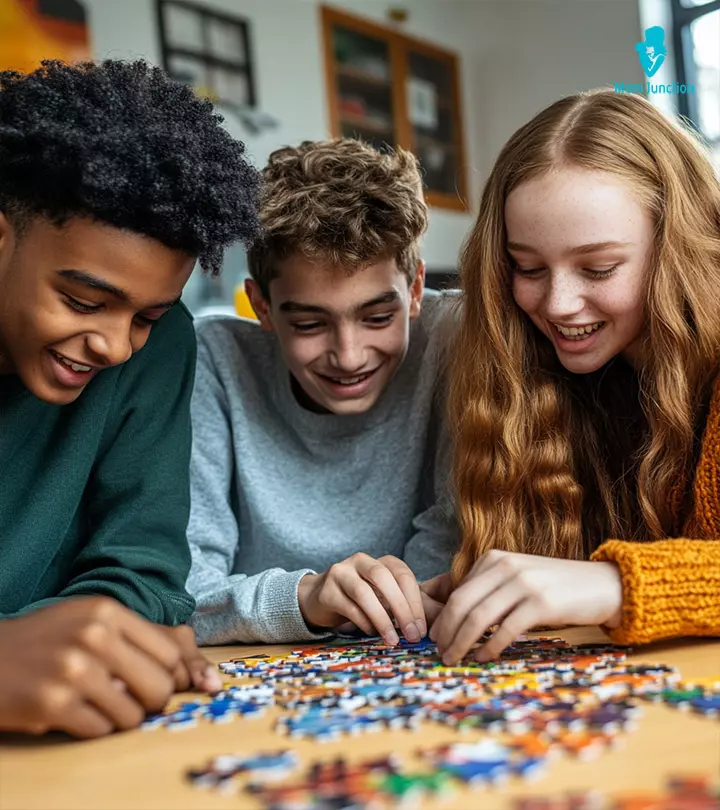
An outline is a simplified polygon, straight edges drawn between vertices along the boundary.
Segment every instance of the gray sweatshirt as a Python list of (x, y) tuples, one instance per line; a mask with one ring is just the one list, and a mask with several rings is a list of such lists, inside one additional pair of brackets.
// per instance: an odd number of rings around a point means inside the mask
[(316, 414), (298, 405), (276, 337), (249, 320), (217, 315), (197, 320), (198, 362), (192, 406), (191, 514), (187, 530), (193, 561), (187, 587), (198, 603), (191, 622), (199, 644), (243, 642), (286, 642), (322, 638), (307, 627), (298, 606), (298, 583), (305, 574), (319, 572), (361, 550), (374, 558), (390, 554), (404, 559), (420, 580), (447, 571), (460, 534), (446, 492), (449, 452), (442, 422), (442, 365), (458, 296), (449, 292), (424, 298), (421, 314), (412, 324), (407, 356), (375, 405), (363, 415)]

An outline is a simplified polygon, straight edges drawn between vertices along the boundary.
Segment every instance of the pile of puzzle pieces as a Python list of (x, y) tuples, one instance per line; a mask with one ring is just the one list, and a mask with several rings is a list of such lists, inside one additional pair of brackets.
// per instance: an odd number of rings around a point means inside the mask
[[(251, 777), (244, 790), (254, 795), (270, 810), (360, 810), (364, 808), (390, 808), (424, 796), (443, 798), (451, 795), (456, 777), (466, 781), (456, 768), (467, 762), (493, 761), (499, 753), (492, 750), (492, 741), (485, 740), (472, 752), (462, 751), (464, 744), (447, 746), (436, 770), (421, 772), (402, 771), (394, 755), (350, 764), (343, 758), (311, 765), (301, 777), (275, 784), (270, 782), (293, 774), (298, 768), (297, 756), (290, 751), (250, 755), (221, 756), (212, 760), (202, 769), (188, 772), (188, 777), (198, 787), (219, 789), (234, 793), (239, 789), (232, 779), (241, 774)], [(631, 793), (612, 797), (596, 791), (570, 793), (560, 796), (519, 798), (514, 801), (514, 810), (720, 810), (720, 794), (712, 790), (709, 777), (685, 777), (670, 778), (665, 794)]]
[(395, 759), (386, 757), (358, 765), (340, 761), (317, 764), (296, 783), (269, 786), (265, 779), (257, 783), (257, 773), (283, 778), (296, 769), (290, 753), (222, 758), (190, 776), (198, 784), (237, 790), (236, 776), (243, 774), (250, 778), (250, 788), (268, 808), (363, 808), (383, 797), (404, 798), (418, 794), (443, 794), (455, 783), (481, 787), (515, 777), (528, 778), (540, 775), (554, 756), (569, 754), (583, 758), (596, 756), (615, 744), (620, 734), (633, 728), (641, 711), (641, 700), (659, 701), (708, 716), (720, 716), (720, 679), (684, 683), (677, 669), (662, 665), (636, 665), (627, 661), (627, 650), (603, 644), (573, 646), (556, 637), (517, 641), (495, 662), (480, 664), (471, 659), (451, 668), (443, 665), (432, 642), (404, 643), (391, 648), (375, 640), (336, 643), (300, 649), (283, 656), (251, 656), (221, 663), (221, 672), (245, 682), (229, 685), (214, 698), (200, 697), (147, 720), (146, 728), (182, 729), (201, 721), (220, 722), (256, 715), (273, 705), (282, 708), (276, 731), (287, 736), (322, 741), (386, 729), (416, 729), (422, 723), (441, 724), (474, 739), (416, 752), (424, 768), (405, 772)]

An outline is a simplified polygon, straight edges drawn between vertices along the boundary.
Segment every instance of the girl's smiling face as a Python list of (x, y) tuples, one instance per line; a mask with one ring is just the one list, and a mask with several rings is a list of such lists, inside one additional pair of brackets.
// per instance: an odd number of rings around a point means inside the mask
[(570, 168), (564, 168), (525, 182), (511, 192), (505, 206), (507, 245), (513, 268), (512, 285), (515, 301), (543, 334), (551, 340), (561, 363), (571, 372), (580, 374), (594, 372), (620, 353), (636, 366), (639, 362), (638, 345), (645, 323), (645, 298), (647, 266), (653, 243), (653, 221), (626, 183), (613, 174)]

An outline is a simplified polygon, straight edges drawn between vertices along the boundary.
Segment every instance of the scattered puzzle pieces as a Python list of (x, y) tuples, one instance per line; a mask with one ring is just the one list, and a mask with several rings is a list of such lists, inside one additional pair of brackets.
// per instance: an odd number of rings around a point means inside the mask
[[(636, 726), (644, 701), (651, 700), (713, 717), (718, 714), (720, 678), (683, 682), (677, 669), (662, 665), (638, 665), (627, 662), (627, 651), (608, 644), (570, 645), (558, 637), (516, 641), (497, 661), (482, 664), (470, 659), (451, 667), (443, 666), (430, 640), (389, 647), (374, 639), (334, 643), (294, 650), (285, 655), (255, 655), (224, 662), (219, 667), (226, 676), (244, 680), (211, 698), (200, 698), (148, 719), (147, 728), (181, 729), (200, 722), (224, 722), (255, 716), (273, 704), (282, 710), (275, 729), (290, 739), (307, 739), (320, 742), (389, 729), (416, 730), (424, 723), (442, 725), (473, 738), (418, 751), (421, 770), (404, 770), (393, 757), (351, 764), (342, 759), (316, 763), (299, 777), (290, 752), (222, 757), (187, 775), (197, 785), (228, 790), (249, 790), (271, 810), (337, 810), (344, 808), (391, 807), (413, 796), (443, 795), (454, 786), (489, 787), (514, 778), (529, 779), (541, 776), (555, 756), (588, 758), (600, 755)], [(597, 794), (578, 794), (557, 799), (529, 799), (516, 810), (711, 810), (720, 810), (699, 790), (691, 803), (686, 784), (675, 804), (638, 804), (644, 797), (629, 797), (626, 804), (596, 805)], [(284, 780), (268, 784), (269, 774)]]
[(710, 779), (705, 776), (681, 776), (669, 778), (665, 793), (627, 793), (612, 797), (596, 791), (568, 794), (556, 797), (534, 797), (518, 799), (514, 804), (514, 810), (720, 810), (720, 794), (711, 788)]

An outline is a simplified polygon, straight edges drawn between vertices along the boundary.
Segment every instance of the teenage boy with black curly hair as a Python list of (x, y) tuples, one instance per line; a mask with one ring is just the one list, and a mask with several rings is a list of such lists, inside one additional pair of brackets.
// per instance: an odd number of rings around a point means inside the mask
[(258, 175), (244, 160), (244, 148), (224, 131), (211, 105), (145, 62), (69, 65), (48, 61), (33, 73), (0, 72), (0, 729), (38, 733), (55, 728), (83, 737), (136, 726), (148, 711), (160, 709), (175, 688), (218, 688), (217, 678), (197, 651), (186, 626), (194, 604), (184, 588), (189, 562), (185, 532), (189, 509), (190, 400), (195, 360), (193, 321), (179, 299), (197, 258), (205, 271), (218, 273), (224, 247), (238, 239), (252, 240), (257, 227), (255, 205)]
[(192, 409), (191, 514), (188, 529), (193, 561), (188, 587), (198, 603), (192, 622), (199, 644), (239, 641), (285, 642), (318, 638), (349, 621), (369, 633), (379, 631), (390, 645), (402, 635), (415, 642), (428, 631), (418, 580), (446, 570), (458, 539), (451, 508), (444, 503), (447, 445), (443, 438), (441, 385), (445, 345), (452, 326), (456, 296), (448, 292), (423, 299), (424, 269), (418, 242), (428, 223), (417, 160), (402, 148), (385, 154), (357, 140), (306, 142), (273, 152), (266, 168), (260, 206), (263, 235), (250, 249), (247, 290), (261, 323), (216, 316), (198, 321), (198, 369)]

